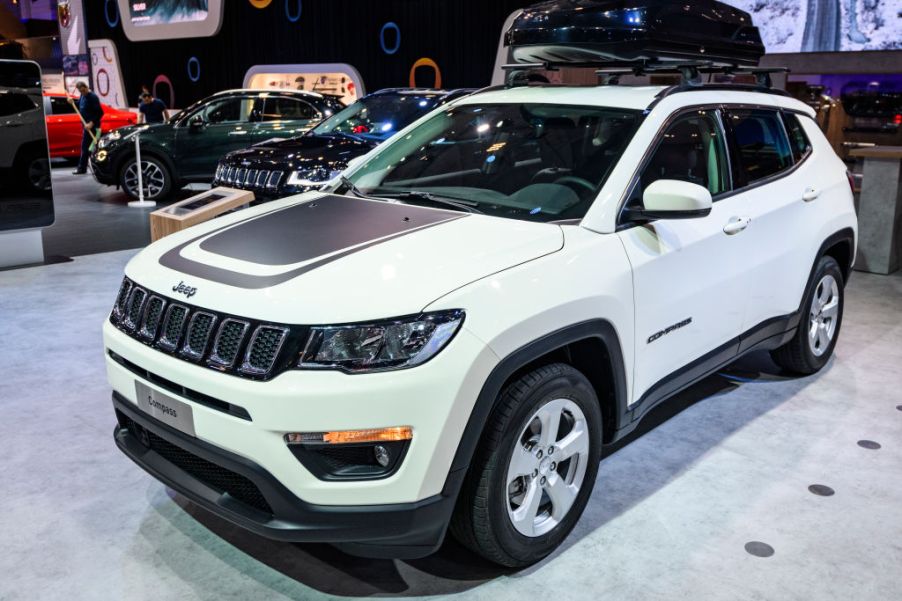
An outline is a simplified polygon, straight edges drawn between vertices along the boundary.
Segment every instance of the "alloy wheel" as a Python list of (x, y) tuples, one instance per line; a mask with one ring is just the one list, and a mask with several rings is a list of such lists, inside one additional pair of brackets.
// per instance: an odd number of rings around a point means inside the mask
[(546, 534), (560, 524), (572, 507), (583, 484), (588, 463), (590, 437), (585, 416), (577, 404), (569, 399), (555, 399), (539, 407), (520, 434), (512, 454), (507, 471), (507, 508), (509, 517), (517, 532), (528, 537), (537, 537)]
[(816, 357), (822, 356), (828, 349), (836, 333), (840, 299), (838, 282), (833, 275), (827, 274), (818, 283), (813, 296), (809, 313), (809, 321), (808, 340), (810, 349)]
[[(160, 195), (165, 186), (166, 180), (166, 175), (157, 163), (146, 161), (142, 161), (142, 175), (143, 181), (144, 197), (148, 199), (154, 199)], [(124, 184), (129, 194), (135, 198), (139, 198), (138, 187), (138, 182), (137, 161), (129, 164), (126, 168), (124, 176)]]

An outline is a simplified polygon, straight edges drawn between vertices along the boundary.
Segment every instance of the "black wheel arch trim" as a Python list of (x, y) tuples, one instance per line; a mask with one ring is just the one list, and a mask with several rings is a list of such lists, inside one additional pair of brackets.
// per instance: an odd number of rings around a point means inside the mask
[[(488, 419), (495, 407), (503, 387), (518, 370), (544, 356), (574, 343), (590, 339), (599, 339), (606, 348), (611, 363), (613, 394), (616, 407), (614, 430), (620, 429), (627, 414), (627, 389), (626, 374), (619, 336), (611, 323), (603, 318), (574, 324), (552, 332), (519, 348), (502, 359), (489, 375), (482, 387), (460, 440), (452, 464), (444, 494), (453, 493), (456, 498), (463, 478), (451, 476), (468, 469)], [(447, 485), (452, 482), (458, 482), (458, 490), (449, 491)]]

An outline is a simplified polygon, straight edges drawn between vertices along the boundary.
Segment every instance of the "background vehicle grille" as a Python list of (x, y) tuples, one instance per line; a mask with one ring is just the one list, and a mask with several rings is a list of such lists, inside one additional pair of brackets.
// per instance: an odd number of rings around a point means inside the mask
[(278, 189), (284, 175), (284, 171), (250, 168), (241, 168), (224, 164), (220, 164), (217, 168), (214, 178), (214, 186), (224, 186), (253, 191), (267, 191), (272, 192)]
[(119, 291), (110, 320), (116, 327), (130, 336), (165, 353), (238, 376), (261, 380), (269, 379), (290, 368), (297, 358), (310, 328), (257, 322), (232, 316), (199, 309), (167, 299), (126, 279)]

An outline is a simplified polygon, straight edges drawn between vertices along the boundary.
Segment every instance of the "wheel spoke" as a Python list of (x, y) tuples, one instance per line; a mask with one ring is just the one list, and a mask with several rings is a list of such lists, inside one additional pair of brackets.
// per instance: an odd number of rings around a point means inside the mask
[(822, 315), (827, 318), (835, 319), (838, 314), (839, 305), (838, 298), (834, 296), (822, 309)]
[(823, 323), (818, 327), (817, 338), (817, 345), (818, 349), (822, 351), (826, 348), (830, 341), (827, 331), (826, 327)]
[(521, 505), (513, 512), (512, 516), (515, 523), (519, 524), (520, 530), (528, 532), (530, 536), (534, 533), (536, 516), (537, 516), (542, 496), (542, 490), (535, 480), (531, 479), (528, 486)]
[(541, 425), (541, 429), (539, 443), (540, 447), (548, 447), (556, 442), (560, 423), (561, 413), (560, 403), (552, 402), (546, 405), (540, 410), (538, 415)]
[(555, 444), (556, 448), (554, 458), (559, 462), (578, 454), (582, 454), (588, 452), (589, 444), (589, 436), (584, 422), (580, 421), (575, 423), (572, 430), (563, 438)]
[(827, 281), (823, 281), (819, 287), (817, 297), (818, 308), (820, 309), (824, 307), (829, 300), (831, 292), (830, 287)]
[(547, 492), (552, 504), (551, 517), (559, 522), (566, 515), (575, 500), (578, 489), (574, 486), (568, 486), (560, 476), (555, 473), (547, 482), (543, 489)]
[(809, 339), (812, 345), (814, 345), (818, 337), (819, 324), (817, 320), (813, 320), (810, 325), (809, 330)]
[(536, 468), (536, 457), (526, 447), (519, 443), (515, 447), (508, 471), (507, 483), (509, 484), (515, 479), (520, 476), (527, 475), (531, 476)]

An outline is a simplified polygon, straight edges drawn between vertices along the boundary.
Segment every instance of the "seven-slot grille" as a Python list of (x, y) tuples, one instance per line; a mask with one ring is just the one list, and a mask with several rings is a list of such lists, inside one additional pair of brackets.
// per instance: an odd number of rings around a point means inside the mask
[(284, 171), (249, 168), (244, 168), (220, 164), (217, 168), (214, 178), (214, 185), (222, 185), (241, 189), (256, 190), (277, 190), (284, 175)]
[(306, 328), (293, 329), (288, 326), (256, 322), (196, 308), (158, 295), (125, 279), (122, 284), (110, 318), (112, 323), (129, 335), (165, 353), (236, 375), (257, 379), (269, 379), (290, 366), (292, 357), (296, 355)]

